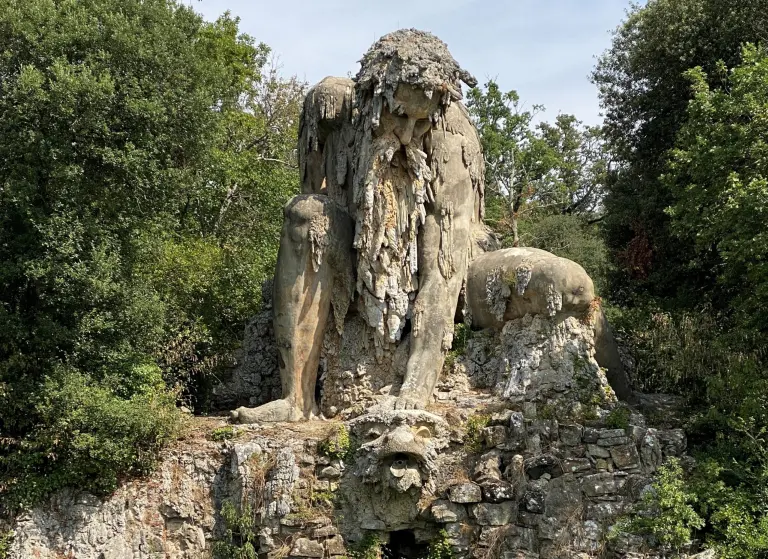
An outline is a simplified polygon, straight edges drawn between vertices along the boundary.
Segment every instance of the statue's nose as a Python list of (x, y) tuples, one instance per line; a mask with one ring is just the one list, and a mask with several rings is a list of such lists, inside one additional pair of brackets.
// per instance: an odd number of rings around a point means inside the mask
[(413, 137), (413, 134), (416, 122), (416, 119), (412, 117), (406, 117), (404, 123), (395, 130), (396, 134), (400, 140), (401, 144), (406, 146), (409, 145)]

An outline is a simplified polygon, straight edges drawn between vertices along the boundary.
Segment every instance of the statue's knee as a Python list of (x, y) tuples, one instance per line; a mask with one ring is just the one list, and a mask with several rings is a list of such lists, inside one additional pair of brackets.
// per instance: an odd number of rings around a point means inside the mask
[(300, 195), (293, 198), (284, 208), (284, 226), (292, 243), (304, 243), (308, 241), (310, 229), (316, 234), (320, 233), (317, 228), (328, 228), (328, 207), (331, 202), (326, 196), (312, 194), (308, 195)]

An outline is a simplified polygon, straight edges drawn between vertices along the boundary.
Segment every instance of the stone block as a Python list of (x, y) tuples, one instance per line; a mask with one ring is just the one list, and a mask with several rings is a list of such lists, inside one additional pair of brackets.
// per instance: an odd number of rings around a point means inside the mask
[(501, 456), (498, 450), (493, 450), (493, 451), (483, 454), (478, 461), (475, 467), (473, 475), (474, 479), (479, 482), (491, 480), (501, 480)]
[(623, 486), (625, 479), (608, 472), (599, 473), (587, 476), (581, 479), (581, 487), (583, 492), (589, 497), (598, 497), (617, 493)]
[(577, 446), (581, 444), (583, 432), (583, 426), (576, 424), (561, 424), (559, 427), (559, 436), (560, 440), (564, 445), (573, 446)]
[(323, 545), (316, 541), (311, 540), (307, 538), (298, 538), (295, 542), (290, 552), (290, 557), (303, 558), (313, 558), (322, 559), (325, 551)]
[(335, 537), (325, 541), (324, 545), (325, 545), (326, 554), (329, 556), (345, 556), (347, 553), (344, 543), (343, 538), (339, 537)]
[(336, 467), (330, 465), (325, 467), (319, 472), (318, 477), (319, 479), (334, 480), (340, 478), (342, 472)]
[(601, 431), (598, 429), (590, 427), (584, 427), (582, 439), (584, 443), (597, 443)]
[(479, 503), (482, 499), (482, 492), (480, 487), (474, 483), (469, 482), (453, 486), (448, 489), (450, 502), (467, 504), (472, 503)]
[(587, 453), (594, 458), (609, 458), (611, 455), (609, 450), (596, 444), (587, 444)]
[(496, 425), (488, 427), (482, 429), (482, 435), (487, 447), (491, 448), (503, 445), (507, 442), (507, 428), (502, 425)]
[(581, 489), (579, 481), (573, 474), (567, 474), (558, 478), (552, 480), (548, 485), (545, 498), (544, 509), (548, 517), (554, 517), (564, 520), (580, 514), (583, 502)]
[(592, 464), (589, 459), (585, 458), (571, 458), (563, 461), (563, 469), (565, 473), (580, 473), (589, 472), (592, 468)]
[(610, 454), (616, 467), (620, 469), (632, 469), (640, 467), (640, 458), (638, 454), (636, 446), (633, 444), (629, 444), (613, 447), (611, 447)]
[(433, 503), (430, 509), (433, 519), (437, 522), (443, 524), (466, 520), (467, 515), (464, 506), (447, 500), (438, 500)]
[(524, 509), (525, 510), (531, 513), (540, 514), (544, 513), (545, 507), (545, 494), (543, 490), (534, 488), (526, 490), (521, 499), (521, 504)]
[(514, 522), (516, 515), (516, 510), (515, 503), (511, 501), (496, 504), (488, 503), (480, 503), (471, 507), (471, 513), (479, 526), (502, 526)]
[(513, 500), (515, 497), (515, 493), (514, 486), (509, 482), (498, 480), (488, 480), (480, 483), (482, 492), (483, 500), (492, 503), (499, 503), (504, 501)]

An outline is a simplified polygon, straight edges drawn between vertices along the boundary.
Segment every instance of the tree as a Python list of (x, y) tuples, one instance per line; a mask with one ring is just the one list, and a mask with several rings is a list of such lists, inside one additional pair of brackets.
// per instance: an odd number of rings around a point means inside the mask
[(176, 394), (166, 388), (181, 381), (179, 389), (196, 396), (195, 383), (176, 374), (192, 363), (221, 361), (248, 315), (258, 308), (259, 285), (275, 257), (281, 206), (299, 184), (291, 155), (302, 85), (264, 70), (270, 49), (239, 33), (237, 20), (225, 15), (214, 23), (206, 23), (193, 10), (172, 0), (0, 0), (0, 417), (0, 498), (9, 507), (30, 502), (67, 483), (102, 491), (112, 488), (120, 474), (146, 471), (158, 449), (174, 435)]
[(485, 92), (476, 87), (469, 91), (468, 107), (479, 132), (486, 164), (486, 182), (490, 195), (506, 200), (506, 208), (509, 214), (514, 247), (519, 245), (518, 219), (532, 193), (532, 182), (536, 175), (537, 167), (531, 156), (531, 143), (532, 139), (531, 124), (535, 116), (543, 107), (536, 104), (530, 112), (522, 109), (518, 93), (514, 91), (502, 93), (495, 81), (489, 81), (485, 86)]
[(717, 65), (721, 59), (730, 67), (738, 62), (742, 43), (764, 41), (768, 27), (768, 2), (764, 0), (651, 0), (644, 6), (634, 5), (614, 35), (612, 47), (601, 56), (592, 77), (598, 87), (602, 106), (605, 112), (604, 133), (617, 169), (610, 175), (605, 202), (605, 221), (606, 241), (623, 273), (614, 284), (614, 296), (630, 300), (644, 293), (677, 301), (685, 306), (701, 302), (700, 292), (712, 286), (716, 279), (711, 262), (703, 258), (692, 269), (689, 255), (693, 247), (677, 239), (671, 230), (665, 210), (673, 201), (672, 193), (660, 178), (666, 167), (667, 155), (687, 117), (687, 105), (691, 98), (689, 82), (683, 73), (699, 65), (711, 79), (718, 80)]
[(713, 289), (720, 291), (719, 299), (726, 300), (739, 314), (739, 322), (750, 329), (765, 333), (768, 329), (768, 315), (762, 302), (768, 294), (768, 197), (768, 57), (764, 51), (750, 44), (744, 48), (742, 63), (729, 72), (723, 63), (718, 70), (721, 86), (715, 90), (709, 86), (710, 79), (700, 66), (685, 73), (692, 83), (693, 98), (688, 109), (686, 122), (679, 131), (669, 170), (662, 178), (673, 197), (674, 203), (668, 210), (672, 232), (693, 248), (690, 258), (693, 267), (699, 258), (716, 263), (715, 271), (718, 283)]

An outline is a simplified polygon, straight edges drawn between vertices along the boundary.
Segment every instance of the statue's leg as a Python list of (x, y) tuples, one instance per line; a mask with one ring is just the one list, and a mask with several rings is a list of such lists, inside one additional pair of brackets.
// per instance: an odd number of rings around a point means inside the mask
[(630, 404), (636, 404), (638, 400), (633, 390), (628, 376), (622, 362), (617, 343), (611, 331), (610, 327), (602, 310), (601, 309), (595, 318), (595, 357), (599, 365), (607, 370), (607, 379), (619, 399)]
[[(453, 206), (445, 202), (428, 215), (419, 239), (419, 288), (412, 322), (410, 354), (405, 377), (398, 400), (394, 403), (397, 408), (422, 408), (428, 403), (439, 378), (446, 353), (450, 349), (458, 300), (467, 271), (471, 220), (473, 208), (472, 191), (470, 184), (459, 184), (461, 197), (466, 198)], [(450, 216), (441, 210), (450, 206)]]
[(240, 408), (233, 413), (233, 418), (242, 423), (274, 421), (295, 421), (313, 418), (317, 413), (314, 395), (321, 348), (331, 307), (334, 279), (340, 275), (336, 269), (344, 259), (334, 258), (334, 252), (349, 250), (351, 221), (328, 197), (320, 195), (299, 195), (286, 205), (274, 282), (274, 325), (282, 387), (282, 399), (254, 408)]

